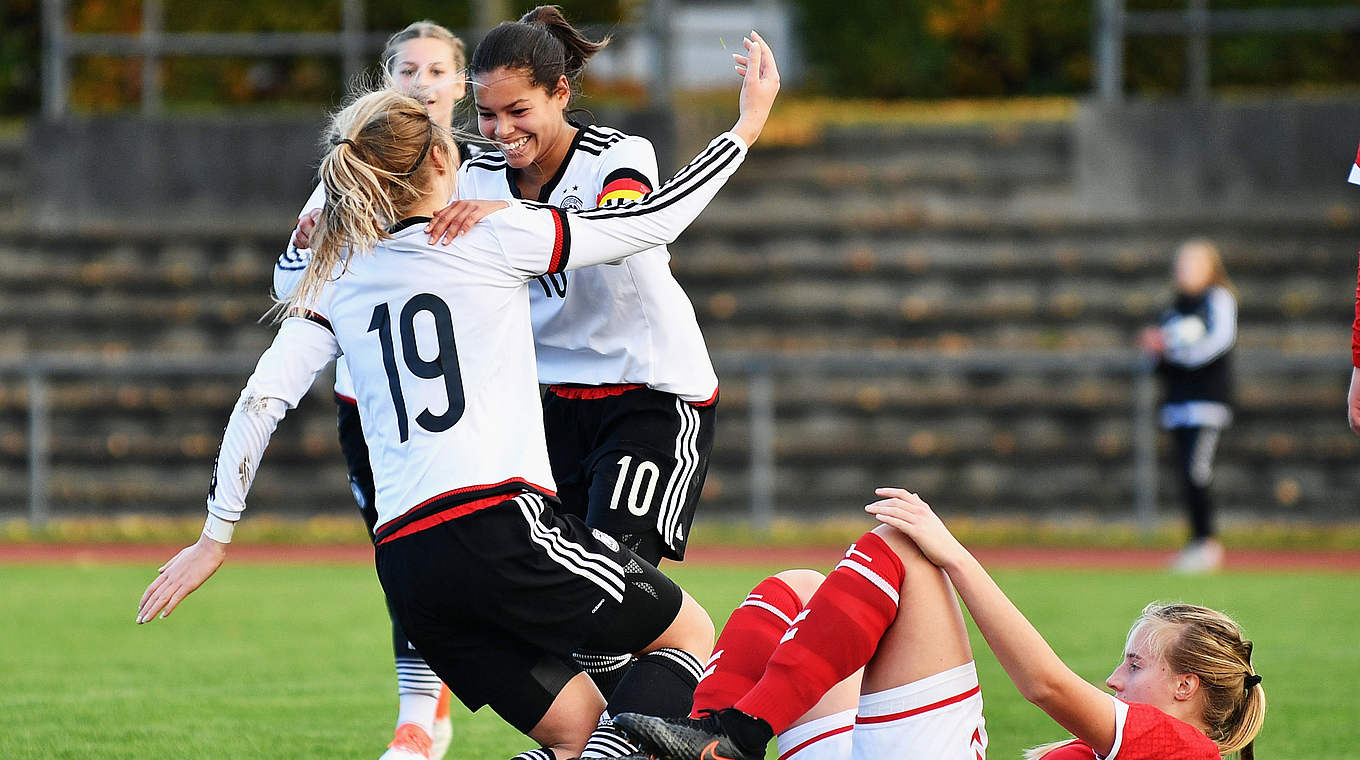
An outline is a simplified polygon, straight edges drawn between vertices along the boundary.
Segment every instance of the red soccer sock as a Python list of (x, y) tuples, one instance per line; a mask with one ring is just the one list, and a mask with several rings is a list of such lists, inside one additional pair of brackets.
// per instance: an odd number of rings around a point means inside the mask
[(708, 709), (716, 710), (734, 705), (763, 675), (769, 658), (802, 606), (800, 599), (790, 586), (778, 578), (768, 577), (758, 584), (728, 619), (714, 647), (714, 652), (694, 693), (694, 710), (690, 717), (698, 717), (701, 710)]
[(734, 705), (738, 710), (764, 720), (778, 735), (818, 702), (827, 690), (866, 665), (897, 613), (899, 592), (904, 572), (900, 558), (879, 536), (869, 531), (856, 542), (806, 605), (770, 658), (766, 671), (758, 683)]

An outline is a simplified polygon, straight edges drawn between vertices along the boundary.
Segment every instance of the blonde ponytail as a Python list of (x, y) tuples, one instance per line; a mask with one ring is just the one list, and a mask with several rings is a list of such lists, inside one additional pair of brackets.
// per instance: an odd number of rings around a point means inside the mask
[(276, 319), (310, 303), (323, 285), (351, 255), (366, 253), (389, 235), (387, 230), (430, 191), (432, 171), (426, 159), (430, 151), (439, 150), (446, 156), (457, 155), (451, 133), (431, 121), (424, 105), (412, 97), (386, 89), (357, 94), (332, 118), (325, 137), (325, 153), (317, 173), (325, 193), (325, 204), (312, 238), (312, 255), (300, 284), (275, 312)]

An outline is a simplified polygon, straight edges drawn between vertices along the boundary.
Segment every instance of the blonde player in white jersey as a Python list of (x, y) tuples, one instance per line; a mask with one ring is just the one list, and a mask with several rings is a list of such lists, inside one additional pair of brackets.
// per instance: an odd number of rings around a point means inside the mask
[(227, 425), (211, 485), (204, 535), (165, 564), (138, 604), (138, 623), (165, 616), (218, 569), (272, 430), (327, 364), (343, 353), (348, 361), (376, 479), (376, 565), (391, 608), (413, 642), (452, 691), (473, 710), (485, 704), (544, 746), (520, 757), (563, 759), (581, 754), (604, 706), (604, 699), (570, 654), (582, 645), (694, 661), (711, 648), (712, 624), (700, 607), (664, 576), (611, 538), (549, 508), (554, 496), (538, 405), (527, 290), (533, 277), (611, 261), (671, 241), (697, 215), (736, 168), (763, 126), (779, 84), (773, 55), (753, 33), (737, 124), (655, 192), (640, 202), (569, 216), (556, 209), (521, 203), (493, 212), (448, 249), (426, 244), (419, 226), (454, 193), (455, 148), (448, 131), (432, 122), (422, 103), (391, 91), (366, 94), (337, 115), (321, 171), (328, 199), (306, 275), (287, 305), (288, 316), (251, 377)]
[[(550, 458), (565, 511), (618, 538), (648, 561), (682, 560), (713, 443), (718, 384), (692, 305), (670, 270), (666, 247), (658, 247), (618, 263), (540, 278), (530, 290), (539, 380), (545, 386), (544, 417)], [(591, 56), (609, 41), (592, 42), (570, 25), (555, 6), (539, 6), (518, 21), (498, 25), (476, 46), (468, 69), (481, 133), (496, 147), (462, 165), (459, 182), (467, 197), (486, 199), (528, 198), (573, 212), (640, 197), (657, 186), (657, 161), (649, 141), (606, 127), (577, 125), (568, 119), (573, 85)], [(431, 226), (432, 235), (444, 233), (439, 216)]]
[[(389, 37), (380, 61), (390, 86), (405, 91), (419, 91), (432, 120), (445, 129), (451, 128), (454, 107), (466, 94), (466, 58), (464, 42), (444, 27), (427, 20), (413, 23)], [(446, 754), (452, 738), (448, 691), (416, 650), (411, 645), (394, 616), (392, 620), (392, 641), (397, 682), (398, 712), (394, 734), (380, 760), (437, 760)], [(337, 360), (335, 393), (340, 447), (346, 462), (351, 489), (371, 538), (376, 524), (373, 477), (356, 401), (345, 360)], [(299, 214), (299, 226), (274, 268), (273, 291), (276, 298), (288, 298), (301, 279), (310, 258), (309, 237), (325, 198), (323, 185), (318, 184)]]

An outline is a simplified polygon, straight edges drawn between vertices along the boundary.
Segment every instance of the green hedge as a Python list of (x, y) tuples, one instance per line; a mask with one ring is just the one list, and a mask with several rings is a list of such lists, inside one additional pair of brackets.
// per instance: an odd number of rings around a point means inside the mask
[[(934, 98), (1088, 93), (1092, 86), (1092, 0), (787, 0), (797, 18), (811, 93), (832, 96), (892, 98)], [(338, 60), (299, 56), (268, 60), (180, 58), (165, 61), (165, 100), (173, 107), (301, 104), (308, 107), (332, 101), (343, 85)], [(1221, 36), (1212, 41), (1211, 63), (1215, 88), (1335, 88), (1360, 82), (1360, 32)], [(169, 31), (295, 31), (340, 28), (340, 0), (280, 3), (275, 0), (234, 0), (230, 3), (166, 0), (166, 26)], [(41, 45), (39, 0), (8, 0), (0, 12), (0, 115), (32, 113), (39, 106)], [(72, 65), (72, 104), (79, 111), (133, 108), (139, 99), (140, 69), (136, 59), (87, 58)], [(1126, 80), (1131, 91), (1152, 94), (1180, 92), (1185, 80), (1185, 45), (1180, 38), (1131, 38), (1126, 47)], [(471, 24), (471, 3), (442, 0), (368, 1), (366, 13), (369, 29), (393, 30), (416, 18), (430, 18), (457, 29)], [(68, 0), (68, 17), (73, 29), (84, 32), (131, 32), (139, 28), (141, 0)], [(562, 0), (570, 19), (585, 23), (611, 23), (640, 16), (646, 9), (646, 0)], [(1355, 6), (1355, 0), (1211, 0), (1211, 8)], [(1128, 0), (1129, 9), (1180, 9), (1186, 0)], [(509, 10), (517, 15), (537, 3), (513, 0)]]
[[(1080, 95), (1092, 90), (1093, 4), (1090, 0), (910, 0), (789, 0), (796, 12), (812, 90), (831, 95), (890, 98), (926, 98), (1063, 94)], [(1298, 34), (1219, 36), (1211, 42), (1211, 69), (1215, 88), (1294, 88), (1352, 86), (1360, 79), (1360, 33), (1302, 33)], [(1139, 37), (1130, 39), (1126, 47), (1126, 80), (1131, 91), (1152, 94), (1182, 91), (1186, 76), (1184, 39)], [(1211, 9), (1356, 6), (1355, 0), (1211, 0)], [(1186, 0), (1127, 0), (1129, 10), (1184, 10)]]

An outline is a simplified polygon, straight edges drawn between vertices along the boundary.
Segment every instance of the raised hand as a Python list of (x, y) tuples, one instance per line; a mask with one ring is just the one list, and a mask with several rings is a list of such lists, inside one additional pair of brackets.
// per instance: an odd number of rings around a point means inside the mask
[(740, 118), (732, 130), (750, 146), (759, 138), (779, 89), (780, 81), (775, 57), (768, 45), (757, 32), (752, 31), (750, 37), (742, 39), (747, 55), (733, 53), (737, 73), (744, 78), (739, 98)]

